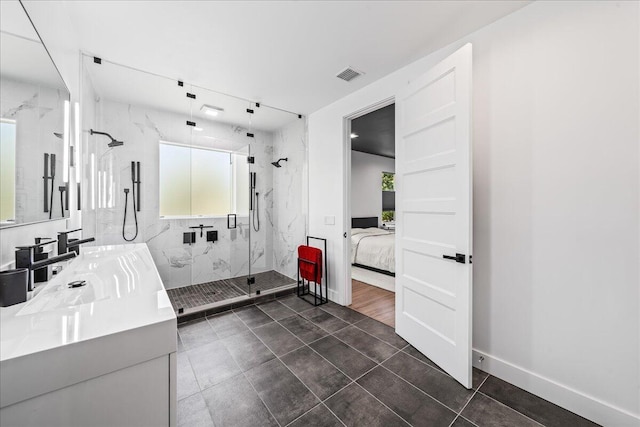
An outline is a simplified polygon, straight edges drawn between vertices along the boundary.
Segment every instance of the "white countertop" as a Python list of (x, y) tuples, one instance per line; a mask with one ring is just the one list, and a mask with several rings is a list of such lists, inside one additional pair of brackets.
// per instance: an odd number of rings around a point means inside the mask
[[(64, 366), (56, 366), (48, 372), (54, 376), (46, 381), (49, 385), (38, 390), (43, 393), (52, 388), (79, 381), (86, 375), (98, 375), (176, 351), (176, 316), (146, 244), (130, 244), (81, 248), (81, 255), (70, 262), (62, 272), (45, 284), (33, 298), (24, 303), (0, 309), (0, 402), (2, 407), (20, 400), (34, 391), (22, 383), (25, 375), (33, 377), (34, 362), (42, 363), (57, 360)], [(66, 284), (76, 280), (87, 280), (87, 286), (70, 289)], [(79, 364), (82, 375), (75, 371), (73, 364)], [(35, 385), (37, 378), (31, 378), (26, 382)], [(36, 365), (36, 370), (44, 369)]]

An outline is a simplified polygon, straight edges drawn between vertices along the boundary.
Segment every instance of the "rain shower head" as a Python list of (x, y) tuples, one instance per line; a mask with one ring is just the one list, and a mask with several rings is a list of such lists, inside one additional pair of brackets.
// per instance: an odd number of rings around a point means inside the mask
[(284, 160), (284, 161), (288, 161), (288, 158), (280, 158), (278, 161), (270, 163), (277, 168), (279, 168), (283, 166), (279, 163)]
[(123, 141), (118, 141), (115, 139), (109, 134), (105, 132), (94, 131), (93, 129), (90, 129), (90, 134), (92, 135), (97, 134), (106, 136), (112, 140), (109, 144), (108, 142), (108, 147), (112, 148), (113, 147), (121, 146), (124, 144)]

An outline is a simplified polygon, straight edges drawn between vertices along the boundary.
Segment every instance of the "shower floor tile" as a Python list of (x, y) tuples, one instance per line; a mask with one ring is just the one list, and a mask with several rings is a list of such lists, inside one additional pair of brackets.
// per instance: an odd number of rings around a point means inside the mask
[[(243, 296), (249, 295), (249, 287), (247, 283), (248, 276), (241, 276), (235, 278), (220, 280), (170, 289), (166, 290), (174, 310), (183, 309), (190, 309), (224, 301)], [(269, 271), (255, 274), (254, 273), (255, 284), (250, 286), (252, 295), (257, 291), (269, 290), (295, 284), (295, 280), (290, 278), (275, 271)]]
[(247, 295), (227, 280), (217, 281), (182, 287), (178, 288), (168, 289), (167, 293), (175, 311), (181, 308), (187, 309), (206, 305), (242, 296)]
[[(295, 284), (295, 280), (288, 277), (278, 272), (272, 270), (252, 275), (255, 279), (255, 284), (251, 286), (251, 292), (254, 293), (259, 290), (261, 291), (273, 289), (292, 284)], [(247, 279), (250, 276), (241, 276), (227, 280), (243, 290), (248, 290)]]

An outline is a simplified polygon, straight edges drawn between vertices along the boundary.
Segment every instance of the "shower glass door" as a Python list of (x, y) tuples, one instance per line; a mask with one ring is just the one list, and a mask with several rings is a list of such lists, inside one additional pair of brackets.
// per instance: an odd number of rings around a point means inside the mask
[(229, 228), (231, 280), (235, 286), (239, 288), (248, 295), (252, 293), (251, 269), (249, 258), (249, 251), (252, 235), (250, 219), (250, 181), (251, 181), (249, 160), (250, 156), (250, 145), (246, 145), (230, 153), (231, 175), (231, 184), (233, 197), (231, 212), (235, 221), (235, 228)]
[[(305, 122), (302, 117), (276, 108), (208, 90), (195, 85), (84, 55), (82, 63), (82, 173), (79, 177), (82, 193), (83, 225), (87, 234), (95, 236), (97, 244), (121, 244), (129, 241), (146, 244), (177, 312), (185, 314), (218, 304), (295, 285), (297, 269), (296, 250), (306, 236), (306, 166)], [(90, 134), (90, 129), (108, 133), (125, 144), (111, 148), (107, 137)], [(140, 192), (131, 174), (131, 162), (140, 163)], [(136, 192), (136, 218), (133, 217), (133, 188)], [(124, 220), (125, 202), (128, 206), (126, 224)]]
[(247, 296), (252, 293), (249, 253), (252, 231), (250, 221), (250, 138), (247, 134), (248, 122), (245, 101), (192, 85), (190, 92), (192, 134), (190, 143), (191, 155), (191, 212), (190, 227), (203, 227), (194, 229), (198, 235), (192, 249), (192, 283), (207, 293), (206, 303), (217, 303)]

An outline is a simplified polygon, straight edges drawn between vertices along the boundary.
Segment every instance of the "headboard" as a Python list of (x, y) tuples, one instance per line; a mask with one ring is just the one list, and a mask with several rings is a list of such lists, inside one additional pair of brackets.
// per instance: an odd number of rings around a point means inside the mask
[(354, 228), (377, 228), (379, 224), (378, 221), (378, 217), (363, 217), (361, 218), (352, 218), (352, 222), (351, 227)]

